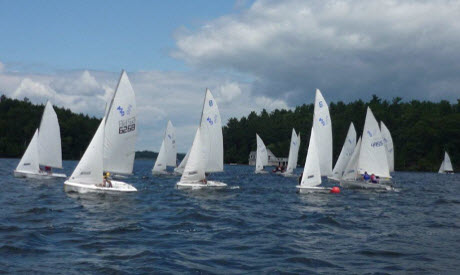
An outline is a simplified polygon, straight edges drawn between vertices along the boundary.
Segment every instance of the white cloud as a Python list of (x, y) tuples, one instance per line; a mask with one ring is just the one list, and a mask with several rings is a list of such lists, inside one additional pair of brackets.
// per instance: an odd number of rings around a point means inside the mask
[(2, 73), (5, 69), (5, 65), (0, 61), (0, 73)]
[[(292, 106), (308, 91), (312, 96), (316, 87), (322, 88), (328, 98), (346, 100), (369, 97), (372, 92), (384, 97), (403, 96), (410, 98), (427, 99), (432, 91), (428, 90), (433, 82), (451, 83), (447, 87), (454, 87), (457, 97), (460, 92), (458, 75), (460, 54), (457, 50), (460, 46), (460, 2), (447, 0), (427, 1), (398, 1), (394, 0), (370, 1), (359, 0), (355, 1), (336, 0), (306, 1), (301, 0), (273, 1), (259, 0), (244, 11), (207, 22), (197, 31), (183, 31), (177, 35), (177, 50), (171, 54), (198, 68), (212, 70), (229, 70), (253, 76), (253, 93), (285, 100)], [(438, 89), (438, 98), (456, 99), (451, 90)]]

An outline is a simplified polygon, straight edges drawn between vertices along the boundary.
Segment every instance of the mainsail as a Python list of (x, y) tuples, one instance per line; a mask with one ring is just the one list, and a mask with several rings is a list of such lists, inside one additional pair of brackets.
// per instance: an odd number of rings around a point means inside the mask
[(191, 183), (204, 181), (205, 177), (205, 170), (207, 155), (206, 146), (203, 146), (203, 144), (206, 144), (206, 137), (202, 135), (199, 127), (196, 132), (192, 147), (190, 151), (189, 157), (185, 166), (185, 168), (180, 181), (185, 183), (189, 182)]
[(38, 132), (38, 146), (39, 164), (44, 166), (48, 166), (56, 168), (62, 168), (62, 157), (61, 144), (60, 129), (57, 116), (51, 104), (48, 100), (45, 107)]
[(297, 166), (299, 147), (300, 149), (300, 132), (298, 136), (296, 133), (294, 128), (292, 131), (291, 137), (290, 152), (289, 150), (288, 163), (287, 168), (285, 173), (290, 174), (292, 174), (294, 170)]
[(206, 93), (203, 105), (202, 114), (200, 123), (200, 127), (201, 135), (208, 141), (202, 145), (206, 147), (207, 156), (205, 168), (205, 172), (219, 172), (223, 171), (223, 147), (222, 124), (218, 106), (212, 94), (209, 89), (206, 89)]
[(365, 122), (362, 138), (362, 141), (359, 159), (358, 162), (358, 171), (360, 174), (364, 174), (364, 172), (372, 173), (377, 176), (387, 178), (391, 178), (388, 166), (386, 151), (380, 129), (378, 124), (370, 108), (368, 106)]
[(316, 90), (314, 113), (313, 122), (313, 127), (315, 131), (316, 139), (316, 145), (318, 149), (318, 155), (320, 166), (322, 176), (330, 176), (332, 173), (332, 124), (329, 112), (328, 106), (321, 93), (319, 89)]
[(256, 166), (255, 171), (258, 172), (263, 170), (264, 166), (268, 164), (268, 156), (267, 151), (265, 145), (260, 137), (256, 134), (257, 149), (256, 154)]
[(166, 171), (167, 166), (176, 167), (176, 158), (177, 156), (175, 140), (175, 130), (171, 122), (172, 121), (168, 121), (167, 127), (164, 135), (160, 150), (153, 169), (153, 173), (154, 172)]
[(361, 137), (360, 137), (346, 166), (343, 174), (342, 179), (347, 180), (355, 180), (359, 177), (357, 166), (358, 168), (358, 162), (360, 153), (361, 145)]
[(390, 172), (394, 172), (394, 147), (392, 137), (390, 132), (382, 120), (380, 123), (381, 132), (386, 151), (387, 159)]
[(133, 168), (135, 153), (135, 146), (137, 133), (136, 120), (136, 104), (134, 91), (132, 87), (125, 71), (123, 71), (121, 75), (116, 89), (107, 111), (107, 116), (105, 124), (104, 151), (104, 171), (123, 174), (131, 174)]

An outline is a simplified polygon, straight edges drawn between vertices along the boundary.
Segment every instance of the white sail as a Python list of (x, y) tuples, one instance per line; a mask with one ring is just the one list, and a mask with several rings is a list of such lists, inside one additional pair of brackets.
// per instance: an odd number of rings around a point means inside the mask
[(48, 166), (56, 168), (62, 168), (62, 157), (61, 144), (60, 129), (57, 116), (53, 108), (51, 103), (48, 101), (46, 104), (42, 117), (38, 133), (38, 144), (39, 164), (44, 166)]
[(357, 143), (349, 160), (346, 166), (343, 174), (342, 179), (349, 180), (355, 180), (359, 177), (357, 166), (358, 168), (358, 162), (360, 153), (361, 145), (361, 138), (359, 138)]
[(382, 120), (380, 124), (381, 132), (386, 151), (387, 159), (390, 172), (394, 172), (394, 149), (392, 137), (390, 132)]
[(379, 126), (370, 108), (368, 106), (365, 122), (362, 138), (362, 142), (358, 164), (358, 172), (363, 175), (365, 171), (369, 174), (374, 174), (377, 176), (387, 178), (391, 178), (388, 166), (388, 163), (386, 155), (386, 150), (383, 141)]
[(300, 149), (300, 132), (298, 137), (296, 133), (294, 128), (292, 131), (291, 137), (291, 141), (288, 159), (288, 163), (287, 168), (285, 173), (290, 174), (292, 174), (294, 170), (297, 166), (299, 147)]
[(354, 126), (353, 123), (351, 123), (345, 140), (341, 151), (338, 159), (333, 170), (333, 177), (337, 179), (341, 179), (343, 174), (352, 154), (353, 154), (356, 144), (356, 131)]
[(329, 112), (328, 106), (321, 93), (319, 89), (316, 90), (314, 113), (313, 122), (313, 127), (315, 131), (316, 139), (316, 143), (318, 150), (318, 156), (320, 164), (321, 174), (323, 176), (330, 176), (332, 173), (332, 124)]
[(180, 182), (185, 183), (194, 183), (203, 181), (205, 178), (205, 172), (207, 156), (206, 146), (202, 146), (207, 143), (206, 136), (202, 135), (199, 127), (197, 130), (189, 156), (189, 157), (186, 163), (184, 171), (181, 178)]
[(305, 164), (301, 182), (301, 186), (313, 187), (317, 186), (321, 184), (321, 176), (319, 160), (318, 155), (318, 150), (316, 144), (315, 130), (316, 129), (312, 128)]
[(453, 169), (451, 161), (449, 156), (446, 151), (445, 154), (444, 159), (439, 170), (439, 173), (452, 172), (453, 172)]
[(201, 134), (207, 141), (207, 143), (202, 144), (208, 148), (206, 148), (207, 156), (207, 162), (205, 166), (205, 172), (218, 172), (223, 171), (223, 147), (222, 124), (220, 115), (217, 104), (214, 99), (209, 89), (206, 89), (206, 93), (204, 102), (203, 107), (200, 125), (201, 130)]
[(178, 167), (173, 170), (177, 173), (178, 173), (182, 174), (184, 170), (189, 157), (190, 151), (191, 150), (189, 150), (184, 157)]
[(256, 154), (256, 166), (255, 171), (258, 172), (263, 170), (264, 166), (268, 164), (268, 156), (267, 151), (265, 145), (260, 137), (256, 134), (257, 149)]
[(135, 145), (137, 133), (136, 120), (136, 104), (134, 91), (132, 87), (125, 71), (123, 71), (119, 80), (119, 82), (108, 108), (105, 126), (104, 151), (104, 171), (106, 171), (123, 174), (131, 174), (133, 168), (135, 153)]
[(103, 166), (104, 134), (105, 116), (101, 122), (94, 136), (80, 161), (71, 176), (70, 181), (88, 185), (101, 184), (103, 179)]
[(167, 127), (164, 136), (159, 153), (156, 160), (153, 170), (157, 172), (165, 171), (168, 166), (176, 167), (177, 156), (175, 140), (175, 130), (171, 122), (172, 121), (168, 121)]
[(37, 129), (34, 134), (34, 135), (27, 148), (18, 165), (16, 169), (17, 171), (34, 172), (38, 173), (39, 171), (39, 161), (38, 140), (38, 129)]

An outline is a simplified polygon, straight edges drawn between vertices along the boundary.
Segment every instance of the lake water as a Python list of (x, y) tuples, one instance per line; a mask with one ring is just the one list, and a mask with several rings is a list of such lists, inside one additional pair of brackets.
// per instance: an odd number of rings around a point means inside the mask
[[(225, 166), (225, 172), (210, 177), (228, 183), (229, 189), (217, 191), (184, 191), (173, 188), (179, 177), (152, 177), (150, 172), (154, 162), (141, 160), (135, 162), (135, 174), (128, 181), (140, 191), (133, 194), (114, 195), (66, 194), (63, 189), (63, 180), (38, 181), (14, 178), (12, 173), (19, 160), (0, 159), (0, 273), (60, 273), (64, 274), (99, 273), (131, 273), (135, 274), (168, 273), (339, 273), (458, 273), (460, 268), (460, 175), (440, 175), (433, 173), (417, 173), (397, 172), (394, 176), (399, 192), (377, 192), (344, 190), (339, 194), (297, 194), (295, 188), (298, 180), (269, 174), (255, 175), (251, 166)], [(78, 162), (64, 161), (65, 171), (69, 176)]]

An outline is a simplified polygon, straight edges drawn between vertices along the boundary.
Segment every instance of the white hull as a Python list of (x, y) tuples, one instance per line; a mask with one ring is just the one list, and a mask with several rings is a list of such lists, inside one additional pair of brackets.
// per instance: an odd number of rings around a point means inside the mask
[(160, 170), (162, 171), (152, 171), (152, 175), (159, 176), (164, 175), (168, 175), (172, 174), (170, 173), (169, 172), (165, 170)]
[(63, 178), (66, 178), (66, 175), (62, 173), (58, 173), (36, 172), (20, 171), (14, 170), (14, 177), (21, 178), (43, 179)]
[(132, 192), (136, 192), (137, 190), (136, 188), (129, 184), (119, 181), (112, 180), (111, 182), (113, 187), (104, 187), (93, 185), (91, 185), (67, 181), (64, 182), (64, 188), (66, 192), (90, 193), (109, 193)]
[(452, 171), (445, 171), (441, 172), (437, 172), (440, 174), (454, 174), (454, 172)]
[(227, 186), (227, 184), (221, 182), (213, 181), (207, 181), (207, 183), (206, 184), (202, 182), (178, 182), (175, 186), (179, 189), (203, 189), (207, 188), (212, 189), (217, 189), (226, 188)]
[(255, 171), (255, 174), (267, 174), (268, 172), (269, 171), (262, 170), (260, 171)]
[(311, 187), (298, 185), (296, 186), (298, 194), (299, 193), (330, 193), (331, 189), (332, 188), (324, 187)]
[(285, 177), (291, 177), (295, 178), (300, 177), (298, 175), (291, 173), (283, 173), (281, 174)]
[(354, 189), (360, 189), (379, 190), (384, 190), (389, 191), (393, 190), (393, 187), (387, 184), (385, 184), (379, 183), (379, 184), (361, 181), (346, 181), (344, 180), (340, 182), (340, 185), (345, 188)]
[(337, 178), (332, 176), (329, 176), (327, 177), (328, 181), (336, 182), (340, 182), (340, 179)]

